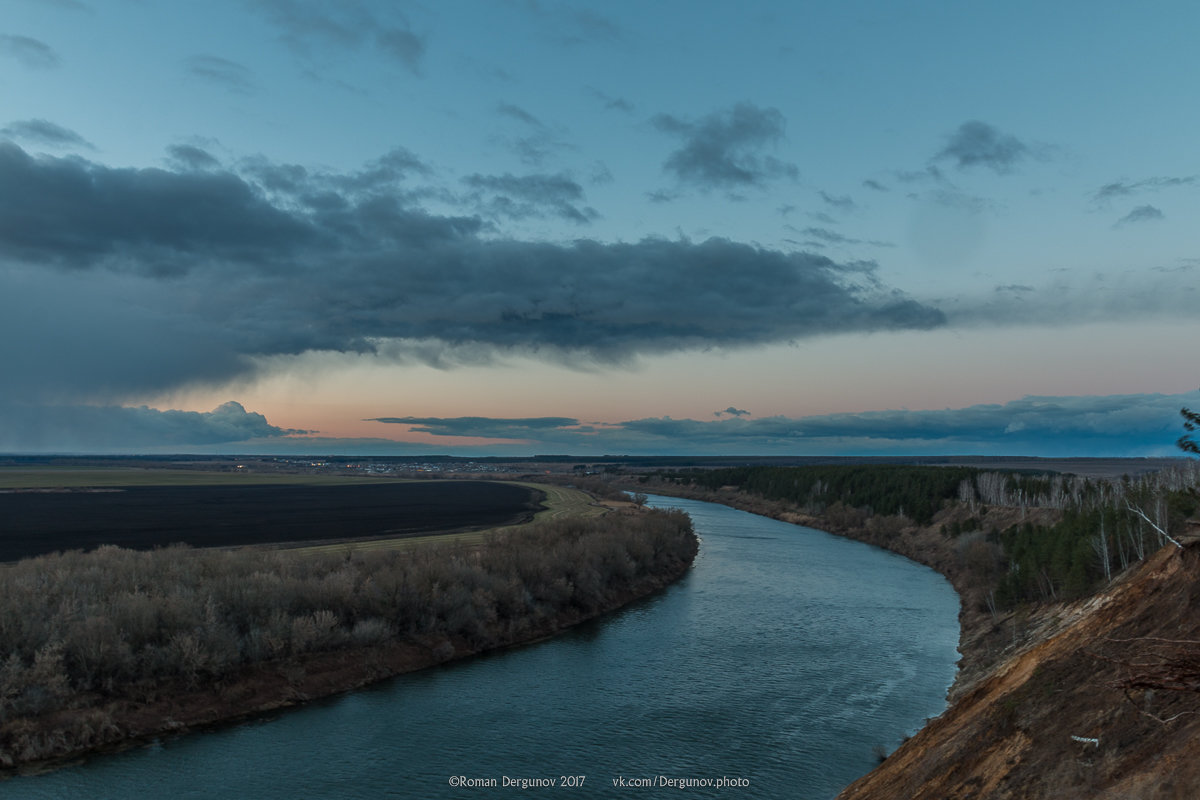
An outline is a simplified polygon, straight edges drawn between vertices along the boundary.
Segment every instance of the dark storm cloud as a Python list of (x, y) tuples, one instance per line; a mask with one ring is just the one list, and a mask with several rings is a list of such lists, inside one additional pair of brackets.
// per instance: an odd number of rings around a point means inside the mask
[(1115, 223), (1114, 227), (1118, 227), (1131, 224), (1160, 220), (1164, 219), (1164, 215), (1161, 210), (1151, 205), (1143, 205), (1134, 208), (1130, 212)]
[(0, 452), (41, 452), (51, 448), (59, 452), (134, 452), (150, 448), (160, 451), (174, 448), (234, 443), (253, 439), (276, 438), (305, 431), (285, 430), (268, 423), (262, 414), (247, 411), (238, 402), (227, 402), (210, 412), (162, 411), (146, 407), (96, 406), (46, 406), (0, 405), (4, 423), (0, 428)]
[(682, 182), (708, 189), (733, 189), (765, 185), (770, 180), (798, 177), (798, 170), (795, 165), (761, 154), (763, 149), (774, 144), (784, 137), (785, 119), (777, 109), (758, 107), (750, 103), (740, 103), (726, 110), (715, 112), (697, 121), (686, 120), (667, 114), (659, 114), (651, 121), (660, 131), (682, 140), (682, 145), (667, 158), (663, 168)]
[(193, 76), (212, 83), (230, 91), (240, 94), (251, 94), (256, 90), (250, 70), (243, 65), (217, 56), (200, 54), (188, 58), (185, 63), (187, 71)]
[(57, 67), (61, 64), (61, 60), (56, 52), (47, 44), (37, 39), (25, 36), (0, 34), (0, 54), (5, 54), (14, 58), (27, 67), (34, 69), (52, 69)]
[(51, 147), (79, 147), (94, 150), (94, 146), (76, 132), (52, 122), (42, 119), (31, 119), (12, 122), (0, 131), (1, 133), (10, 137)]
[(236, 262), (248, 259), (264, 260), (311, 242), (316, 234), (306, 221), (269, 205), (253, 186), (231, 173), (183, 174), (159, 169), (111, 169), (79, 159), (34, 158), (12, 143), (0, 142), (0, 253), (12, 258), (81, 268), (102, 263), (146, 273), (185, 270), (192, 261), (213, 258)]
[[(0, 303), (12, 307), (0, 317), (8, 388), (49, 397), (120, 398), (122, 390), (134, 393), (226, 378), (252, 370), (257, 358), (319, 350), (372, 353), (446, 364), (508, 350), (578, 363), (623, 361), (642, 354), (711, 347), (739, 347), (836, 332), (937, 327), (945, 322), (942, 312), (880, 285), (872, 263), (842, 264), (811, 253), (786, 253), (720, 239), (603, 243), (584, 239), (567, 244), (505, 240), (478, 218), (436, 215), (418, 205), (422, 192), (407, 180), (424, 166), (407, 151), (395, 151), (355, 173), (330, 174), (257, 160), (232, 170), (114, 169), (79, 158), (31, 157), (15, 144), (0, 143)], [(562, 176), (474, 176), (478, 188), (552, 209), (582, 196), (578, 185)]]
[(1010, 172), (1016, 163), (1032, 154), (1030, 148), (1014, 136), (1003, 133), (993, 126), (980, 121), (969, 121), (962, 124), (948, 139), (946, 146), (935, 156), (933, 160), (950, 159), (960, 169), (980, 165), (1002, 174)]
[[(89, 402), (113, 403), (133, 394), (144, 394), (247, 375), (253, 369), (231, 329), (198, 314), (186, 288), (164, 281), (96, 269), (63, 271), (12, 266), (11, 259), (0, 260), (0, 405), (32, 401), (69, 405), (83, 399)], [(190, 291), (204, 291), (197, 284)]]
[(343, 50), (351, 50), (367, 45), (373, 45), (415, 75), (420, 75), (421, 63), (427, 49), (427, 37), (415, 32), (406, 16), (398, 8), (399, 4), (366, 3), (361, 0), (341, 0), (335, 4), (315, 0), (251, 0), (252, 6), (258, 8), (279, 31), (284, 42), (304, 58), (312, 57), (315, 50), (331, 47)]
[(1200, 177), (1196, 176), (1186, 176), (1182, 177), (1154, 177), (1136, 181), (1119, 181), (1107, 184), (1099, 188), (1093, 195), (1093, 200), (1099, 203), (1104, 203), (1116, 197), (1123, 197), (1146, 191), (1156, 191), (1162, 189), (1196, 185)]
[(463, 179), (464, 183), (476, 191), (473, 199), (481, 210), (492, 215), (518, 219), (533, 216), (544, 216), (548, 213), (579, 224), (586, 224), (598, 216), (594, 209), (579, 206), (585, 198), (582, 186), (564, 174), (515, 176), (510, 174), (491, 176), (475, 174)]

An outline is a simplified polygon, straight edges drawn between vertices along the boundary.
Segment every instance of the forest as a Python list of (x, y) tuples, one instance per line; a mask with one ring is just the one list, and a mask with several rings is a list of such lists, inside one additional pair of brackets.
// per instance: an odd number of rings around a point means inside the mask
[(961, 565), (972, 572), (972, 581), (992, 609), (1010, 609), (1024, 603), (1077, 599), (1098, 590), (1118, 573), (1172, 539), (1200, 509), (1200, 463), (1185, 460), (1175, 467), (1139, 476), (1106, 479), (1052, 474), (990, 472), (975, 468), (890, 465), (845, 465), (661, 471), (651, 477), (668, 484), (697, 486), (714, 492), (723, 488), (787, 503), (838, 528), (864, 528), (873, 537), (898, 537), (915, 528), (933, 526), (948, 540)]

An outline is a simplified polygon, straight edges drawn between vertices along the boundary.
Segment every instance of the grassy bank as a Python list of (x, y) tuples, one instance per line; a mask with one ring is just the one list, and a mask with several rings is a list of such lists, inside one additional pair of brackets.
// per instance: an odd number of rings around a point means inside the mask
[(7, 650), (0, 665), (0, 765), (8, 767), (62, 757), (139, 738), (273, 708), (358, 686), (387, 676), (494, 648), (541, 638), (661, 588), (685, 573), (698, 547), (687, 516), (677, 512), (644, 512), (548, 521), (492, 536), (472, 548), (430, 546), (409, 549), (306, 553), (249, 549), (230, 551), (169, 548), (141, 553), (112, 547), (27, 559), (0, 571), (0, 638)]

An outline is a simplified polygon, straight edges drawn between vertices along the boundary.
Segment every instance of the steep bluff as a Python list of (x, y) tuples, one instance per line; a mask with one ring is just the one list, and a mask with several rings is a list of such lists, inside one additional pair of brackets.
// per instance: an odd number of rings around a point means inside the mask
[(1062, 617), (1051, 633), (1008, 658), (884, 761), (878, 768), (843, 791), (838, 800), (954, 799), (1067, 798), (1192, 798), (1200, 796), (1200, 596), (1200, 542), (1179, 549), (1169, 545), (1104, 593), (1062, 608)]

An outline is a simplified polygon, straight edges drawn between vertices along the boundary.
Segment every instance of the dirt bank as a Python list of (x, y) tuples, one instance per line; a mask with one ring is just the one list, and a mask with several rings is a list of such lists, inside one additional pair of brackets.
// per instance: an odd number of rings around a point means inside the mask
[(1192, 544), (1181, 550), (1169, 544), (1109, 590), (1087, 600), (1064, 606), (1057, 630), (1008, 659), (869, 774), (844, 790), (840, 800), (878, 800), (897, 798), (1126, 798), (1193, 798), (1200, 789), (1200, 619), (1200, 546)]

